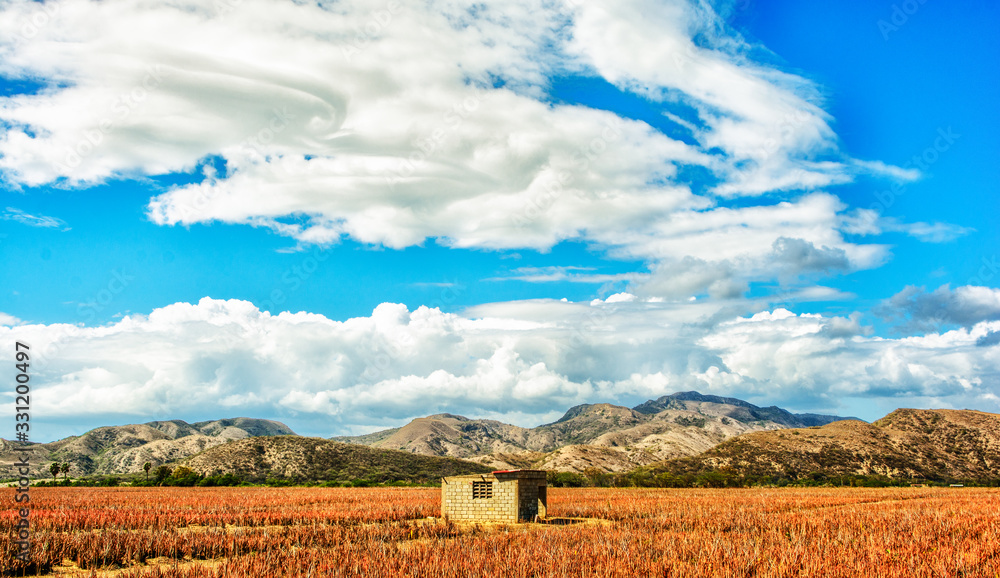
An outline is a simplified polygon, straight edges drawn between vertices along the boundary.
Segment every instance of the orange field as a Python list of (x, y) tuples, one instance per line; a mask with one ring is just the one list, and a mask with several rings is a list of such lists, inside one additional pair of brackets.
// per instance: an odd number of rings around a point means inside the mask
[(153, 577), (391, 576), (508, 577), (561, 576), (796, 576), (893, 577), (1000, 576), (1000, 490), (975, 488), (646, 490), (642, 489), (549, 489), (549, 516), (588, 519), (565, 524), (461, 525), (426, 518), (439, 514), (439, 490), (414, 488), (32, 488), (31, 568), (14, 559), (14, 490), (2, 490), (8, 507), (3, 512), (0, 567), (6, 575)]

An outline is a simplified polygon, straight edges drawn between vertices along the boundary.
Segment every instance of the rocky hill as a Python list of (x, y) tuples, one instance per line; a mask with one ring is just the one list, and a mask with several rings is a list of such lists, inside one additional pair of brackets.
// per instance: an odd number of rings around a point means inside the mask
[[(142, 472), (144, 463), (150, 462), (154, 467), (182, 459), (214, 446), (251, 437), (296, 435), (288, 426), (274, 421), (242, 417), (189, 424), (181, 420), (159, 421), (130, 425), (99, 427), (83, 434), (44, 444), (33, 444), (30, 460), (33, 477), (48, 477), (51, 462), (70, 463), (70, 476), (94, 474), (118, 474)], [(0, 440), (0, 478), (14, 478), (13, 462), (18, 459), (11, 442)]]
[(810, 414), (794, 414), (776, 407), (762, 408), (738, 399), (704, 395), (696, 392), (683, 392), (648, 401), (632, 409), (609, 404), (587, 404), (572, 407), (556, 422), (532, 428), (523, 428), (492, 420), (478, 420), (450, 414), (440, 414), (417, 419), (402, 427), (357, 437), (339, 437), (334, 440), (426, 455), (447, 456), (469, 459), (496, 468), (528, 467), (579, 472), (594, 468), (606, 472), (618, 472), (676, 457), (696, 455), (732, 437), (748, 432), (825, 424), (844, 418)]
[(471, 419), (451, 414), (439, 414), (413, 420), (404, 427), (356, 437), (339, 437), (334, 440), (380, 448), (401, 450), (419, 454), (465, 458), (493, 453), (518, 452), (528, 449), (541, 449), (551, 444), (553, 440), (533, 434), (532, 430), (492, 420)]
[[(632, 408), (606, 404), (586, 404), (572, 407), (558, 421), (529, 429), (491, 420), (472, 419), (450, 414), (439, 414), (417, 419), (402, 427), (355, 437), (333, 438), (337, 441), (384, 450), (399, 450), (412, 455), (457, 458), (472, 461), (491, 469), (538, 468), (560, 471), (583, 472), (594, 469), (604, 472), (620, 472), (678, 457), (694, 456), (740, 434), (830, 423), (840, 417), (794, 414), (776, 407), (762, 408), (738, 399), (683, 392), (651, 400)], [(143, 465), (176, 464), (194, 455), (223, 455), (203, 452), (219, 446), (242, 448), (241, 440), (283, 436), (298, 438), (290, 428), (278, 422), (249, 418), (238, 418), (189, 424), (179, 420), (97, 428), (86, 433), (50, 443), (33, 445), (32, 474), (36, 477), (48, 477), (51, 462), (70, 463), (70, 476), (134, 474), (142, 472)], [(14, 478), (13, 462), (17, 459), (10, 442), (0, 440), (0, 478)], [(297, 467), (274, 474), (279, 477), (293, 477), (308, 471)], [(377, 472), (337, 466), (352, 475)], [(206, 471), (216, 469), (199, 457), (199, 467)], [(314, 449), (310, 455), (327, 456), (333, 451)], [(334, 452), (345, 455), (348, 449), (342, 447)], [(255, 469), (247, 475), (266, 475)]]
[(1000, 480), (1000, 415), (968, 410), (930, 410), (900, 409), (871, 424), (853, 420), (835, 422), (819, 427), (749, 433), (726, 441), (697, 456), (666, 461), (651, 467), (652, 472), (667, 472), (675, 474), (700, 473), (715, 470), (741, 476), (759, 477), (763, 476), (782, 477), (793, 480), (808, 476), (881, 475), (896, 479), (961, 480)]
[(357, 480), (376, 482), (400, 481), (423, 483), (446, 476), (489, 472), (492, 468), (459, 459), (420, 455), (409, 452), (377, 449), (355, 444), (349, 444), (316, 438), (292, 436), (247, 439), (215, 446), (187, 459), (180, 463), (203, 475), (213, 475), (231, 473), (249, 481), (260, 482), (271, 479), (347, 482)]
[(637, 411), (648, 414), (655, 414), (668, 409), (690, 409), (693, 404), (712, 404), (731, 407), (726, 415), (731, 418), (747, 423), (757, 420), (774, 422), (790, 428), (824, 425), (832, 422), (850, 418), (818, 414), (794, 414), (776, 406), (761, 408), (745, 401), (734, 398), (706, 395), (693, 391), (677, 393), (654, 400), (648, 401), (633, 408)]

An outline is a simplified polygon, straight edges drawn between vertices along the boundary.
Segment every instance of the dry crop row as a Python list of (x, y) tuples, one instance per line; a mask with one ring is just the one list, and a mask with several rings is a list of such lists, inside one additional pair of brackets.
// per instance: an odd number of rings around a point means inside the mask
[[(989, 489), (788, 489), (690, 490), (550, 489), (550, 515), (601, 518), (610, 524), (488, 526), (417, 520), (438, 513), (438, 492), (424, 489), (169, 489), (55, 489), (33, 492), (33, 575), (68, 559), (84, 569), (122, 567), (121, 577), (399, 576), (454, 577), (614, 576), (864, 576), (869, 577), (1000, 576), (1000, 492)], [(5, 529), (0, 546), (10, 553), (11, 510), (2, 519)], [(158, 556), (173, 559), (178, 564), (152, 567), (143, 563)], [(5, 571), (18, 571), (9, 555), (1, 563)], [(184, 560), (214, 560), (213, 564), (193, 565)], [(99, 525), (112, 520), (124, 520), (124, 525)]]

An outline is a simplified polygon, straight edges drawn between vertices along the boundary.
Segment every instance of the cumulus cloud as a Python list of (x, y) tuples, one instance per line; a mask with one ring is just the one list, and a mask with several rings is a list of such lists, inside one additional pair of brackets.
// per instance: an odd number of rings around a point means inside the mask
[(309, 313), (269, 315), (246, 302), (205, 299), (196, 304), (179, 303), (102, 327), (43, 325), (0, 326), (0, 344), (18, 340), (33, 344), (33, 379), (37, 393), (36, 412), (51, 419), (138, 421), (149, 419), (246, 415), (280, 419), (306, 433), (325, 435), (397, 425), (415, 417), (442, 411), (511, 420), (528, 426), (542, 423), (575, 404), (604, 401), (630, 404), (676, 391), (693, 389), (805, 409), (837, 407), (843, 400), (911, 396), (934, 397), (941, 405), (982, 406), (988, 395), (1000, 394), (1000, 348), (982, 346), (1000, 330), (997, 320), (947, 332), (895, 340), (871, 337), (859, 317), (823, 317), (777, 309), (717, 322), (705, 322), (719, 313), (718, 305), (645, 299), (629, 293), (587, 303), (545, 300), (486, 304), (458, 315), (424, 307), (411, 311), (399, 304), (383, 303), (368, 316), (340, 321)]
[(949, 285), (944, 285), (929, 293), (922, 287), (908, 286), (879, 306), (878, 312), (887, 319), (901, 321), (907, 330), (933, 330), (943, 326), (960, 326), (969, 327), (981, 322), (1000, 320), (1000, 289), (981, 286), (963, 286), (952, 290)]
[[(844, 240), (846, 208), (834, 195), (809, 191), (850, 181), (858, 172), (906, 182), (916, 175), (877, 161), (857, 161), (840, 152), (817, 87), (811, 81), (750, 59), (756, 48), (732, 31), (706, 2), (638, 0), (578, 2), (353, 0), (333, 3), (244, 0), (238, 3), (56, 0), (44, 4), (15, 0), (0, 9), (0, 74), (42, 83), (37, 91), (0, 98), (0, 170), (9, 185), (76, 184), (191, 170), (195, 181), (151, 198), (148, 217), (162, 225), (220, 222), (265, 227), (305, 244), (329, 244), (345, 238), (397, 249), (433, 240), (451, 247), (545, 250), (564, 240), (579, 240), (614, 254), (647, 262), (654, 274), (642, 291), (733, 296), (750, 281), (776, 277), (768, 262), (776, 251), (787, 258), (779, 274), (790, 280), (834, 259), (838, 268), (865, 269), (883, 262), (888, 249)], [(552, 101), (553, 77), (590, 77), (650, 100), (688, 133), (685, 139), (672, 138), (645, 123), (579, 104)], [(684, 176), (691, 169), (710, 175), (701, 191)], [(921, 234), (940, 239), (954, 233), (932, 226)], [(769, 194), (784, 197), (784, 202), (752, 198)]]
[(864, 337), (865, 331), (852, 319), (837, 320), (809, 314), (798, 315), (780, 309), (725, 323), (702, 340), (702, 344), (718, 352), (727, 369), (717, 375), (733, 380), (751, 380), (763, 387), (774, 387), (799, 398), (848, 397), (857, 396), (876, 398), (882, 397), (933, 398), (944, 404), (954, 403), (961, 407), (968, 401), (987, 399), (998, 386), (999, 357), (993, 352), (977, 353), (977, 341), (1000, 326), (997, 322), (980, 323), (971, 328), (896, 340)]
[(849, 270), (850, 262), (844, 250), (839, 248), (818, 247), (801, 239), (790, 239), (782, 237), (776, 240), (773, 245), (774, 262), (786, 265), (796, 272), (824, 272), (832, 270)]

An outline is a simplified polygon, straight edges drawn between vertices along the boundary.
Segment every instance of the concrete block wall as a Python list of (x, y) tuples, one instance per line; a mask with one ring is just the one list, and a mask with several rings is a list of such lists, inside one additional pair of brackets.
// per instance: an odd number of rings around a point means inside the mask
[(546, 475), (544, 471), (534, 470), (520, 470), (511, 472), (499, 472), (495, 474), (499, 479), (516, 478), (518, 482), (517, 504), (518, 508), (518, 520), (523, 521), (533, 521), (536, 516), (546, 516)]
[[(484, 475), (446, 477), (442, 484), (442, 515), (458, 521), (486, 521), (515, 523), (517, 519), (517, 480), (498, 481), (493, 475)], [(473, 498), (473, 483), (484, 482), (492, 484), (492, 499)]]
[(523, 480), (520, 484), (518, 507), (519, 517), (523, 520), (534, 520), (536, 515), (545, 516), (544, 507), (540, 507), (539, 500), (540, 496), (539, 494), (544, 492), (544, 486), (540, 486), (536, 484), (530, 484)]
[[(442, 479), (442, 515), (457, 521), (476, 521), (513, 523), (533, 520), (536, 514), (545, 515), (545, 472), (529, 470), (524, 471), (496, 472), (489, 474), (450, 477)], [(492, 498), (473, 497), (474, 483), (491, 483), (492, 489)]]

